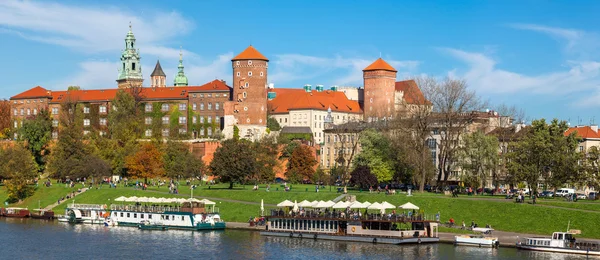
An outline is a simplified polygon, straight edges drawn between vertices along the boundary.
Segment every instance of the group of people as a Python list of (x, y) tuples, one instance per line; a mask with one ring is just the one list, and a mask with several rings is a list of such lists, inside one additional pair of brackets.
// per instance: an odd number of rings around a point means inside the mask
[(379, 185), (375, 190), (371, 185), (369, 188), (369, 193), (373, 193), (375, 191), (378, 193), (382, 193), (380, 192), (385, 191), (385, 194), (388, 195), (392, 195), (396, 194), (396, 190), (394, 189), (389, 189), (388, 185), (387, 184), (383, 190)]

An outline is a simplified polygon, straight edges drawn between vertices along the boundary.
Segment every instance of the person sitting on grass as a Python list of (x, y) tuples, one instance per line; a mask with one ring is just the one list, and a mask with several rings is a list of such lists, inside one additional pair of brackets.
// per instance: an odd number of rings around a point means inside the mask
[(450, 227), (453, 227), (455, 223), (454, 219), (452, 217), (451, 219), (450, 217), (449, 222)]

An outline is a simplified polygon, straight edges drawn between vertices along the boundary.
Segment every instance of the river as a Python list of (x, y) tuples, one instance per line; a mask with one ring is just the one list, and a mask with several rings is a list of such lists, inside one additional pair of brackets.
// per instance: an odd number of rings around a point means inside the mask
[(587, 259), (583, 257), (559, 254), (524, 251), (509, 248), (491, 249), (468, 247), (456, 247), (450, 244), (404, 245), (400, 246), (364, 243), (328, 241), (279, 237), (265, 237), (254, 231), (229, 230), (212, 232), (170, 231), (141, 231), (135, 228), (125, 227), (110, 227), (86, 225), (74, 225), (52, 221), (0, 218), (0, 259), (190, 259), (194, 258), (211, 259), (424, 259)]

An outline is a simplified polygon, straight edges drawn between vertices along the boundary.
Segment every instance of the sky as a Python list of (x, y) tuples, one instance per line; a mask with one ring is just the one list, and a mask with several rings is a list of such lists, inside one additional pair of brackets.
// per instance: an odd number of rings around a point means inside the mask
[(185, 69), (190, 85), (200, 85), (216, 79), (232, 80), (231, 59), (251, 44), (270, 60), (267, 80), (278, 88), (301, 88), (304, 84), (331, 86), (362, 86), (362, 69), (381, 56), (398, 70), (398, 80), (420, 75), (463, 79), (493, 108), (500, 104), (513, 105), (524, 110), (528, 121), (539, 118), (568, 120), (572, 125), (600, 122), (600, 44), (600, 1), (480, 1), (261, 1), (184, 1), (180, 0), (160, 1), (131, 0), (125, 1), (23, 1), (1, 0), (0, 8), (0, 99), (8, 98), (38, 85), (51, 90), (62, 90), (73, 84), (85, 89), (115, 88), (120, 55), (130, 21), (141, 56), (145, 85), (149, 85), (150, 74), (159, 59), (170, 83), (176, 74), (180, 48), (183, 52)]

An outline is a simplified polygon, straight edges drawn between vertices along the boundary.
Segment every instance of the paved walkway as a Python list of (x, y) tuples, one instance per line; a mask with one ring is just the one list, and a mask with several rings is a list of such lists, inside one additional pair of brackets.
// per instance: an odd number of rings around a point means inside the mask
[(337, 203), (338, 202), (347, 196), (347, 194), (343, 194), (339, 196), (332, 200), (332, 201)]
[[(55, 203), (52, 204), (45, 207), (44, 209), (46, 210), (50, 210), (59, 205), (59, 204), (55, 202)], [(80, 192), (75, 191), (75, 197), (84, 192), (88, 190), (88, 188), (84, 188), (80, 189)], [(67, 195), (69, 195), (68, 193)], [(64, 201), (63, 203), (65, 203)]]

